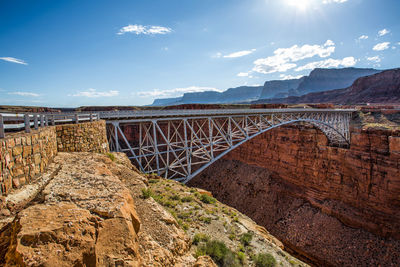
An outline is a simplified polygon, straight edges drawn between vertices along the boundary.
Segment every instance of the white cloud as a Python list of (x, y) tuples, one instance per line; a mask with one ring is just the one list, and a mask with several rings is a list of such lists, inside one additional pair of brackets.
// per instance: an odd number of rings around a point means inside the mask
[(317, 56), (324, 58), (330, 56), (335, 50), (335, 45), (333, 41), (327, 40), (324, 45), (305, 45), (301, 46), (295, 45), (289, 48), (280, 48), (275, 50), (274, 55), (266, 58), (257, 59), (254, 63), (253, 71), (266, 74), (270, 73), (279, 72), (284, 72), (294, 68), (298, 65), (292, 63), (300, 60)]
[(250, 50), (245, 50), (236, 52), (226, 55), (222, 56), (225, 58), (234, 58), (241, 57), (251, 54), (256, 51), (256, 49), (252, 49)]
[(349, 0), (323, 0), (323, 4), (338, 3), (344, 3), (348, 1)]
[(309, 63), (303, 66), (299, 67), (294, 70), (298, 71), (301, 71), (309, 69), (322, 68), (327, 68), (343, 66), (344, 67), (350, 67), (355, 65), (357, 61), (354, 57), (346, 57), (342, 59), (334, 59), (330, 58), (326, 60), (314, 62)]
[(126, 33), (135, 33), (136, 35), (143, 34), (147, 35), (164, 34), (171, 33), (172, 29), (167, 27), (159, 26), (154, 26), (148, 25), (150, 26), (136, 25), (138, 24), (133, 25), (129, 25), (121, 28), (117, 34), (122, 35)]
[(360, 40), (365, 40), (369, 38), (367, 35), (362, 35), (357, 39)]
[(382, 30), (378, 32), (378, 34), (379, 36), (383, 36), (389, 33), (390, 31), (386, 29), (382, 29)]
[(210, 57), (214, 58), (221, 58), (222, 57), (222, 53), (218, 52), (216, 53)]
[(295, 76), (282, 74), (280, 76), (281, 80), (297, 79), (298, 79), (304, 76), (305, 75), (299, 75)]
[(113, 90), (100, 92), (95, 89), (91, 88), (86, 91), (81, 91), (75, 94), (69, 96), (80, 97), (87, 97), (91, 98), (106, 97), (112, 97), (117, 96), (119, 95), (119, 91)]
[(249, 73), (247, 72), (241, 72), (236, 75), (239, 77), (249, 77)]
[(389, 48), (390, 42), (382, 42), (384, 43), (379, 43), (374, 46), (373, 49), (375, 51), (381, 51), (385, 50)]
[(375, 56), (371, 57), (367, 57), (367, 60), (370, 61), (377, 63), (381, 62), (381, 58), (378, 56)]
[(28, 65), (24, 60), (19, 59), (11, 57), (0, 57), (0, 60), (4, 60), (5, 61), (19, 64)]
[(189, 86), (191, 87), (182, 88), (178, 88), (163, 90), (155, 89), (152, 91), (146, 91), (138, 92), (137, 94), (142, 97), (176, 97), (181, 96), (185, 93), (191, 93), (198, 92), (211, 91), (222, 92), (223, 90), (218, 89), (210, 87)]
[(19, 92), (11, 92), (7, 94), (12, 95), (27, 96), (34, 97), (39, 97), (40, 95), (36, 93), (27, 92), (23, 92), (17, 91)]

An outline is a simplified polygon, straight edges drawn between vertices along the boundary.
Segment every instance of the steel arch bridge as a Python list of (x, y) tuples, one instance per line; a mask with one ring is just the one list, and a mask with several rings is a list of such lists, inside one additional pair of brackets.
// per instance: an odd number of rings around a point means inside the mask
[(225, 155), (245, 142), (267, 131), (283, 125), (303, 122), (313, 125), (324, 133), (329, 141), (330, 145), (339, 146), (348, 146), (350, 142), (349, 122), (355, 110), (345, 109), (240, 109), (226, 110), (220, 109), (218, 110), (177, 110), (100, 112), (100, 117), (107, 121), (107, 133), (111, 151), (118, 152), (125, 152), (141, 171), (145, 173), (155, 173), (168, 179), (172, 179), (186, 183), (207, 167)]

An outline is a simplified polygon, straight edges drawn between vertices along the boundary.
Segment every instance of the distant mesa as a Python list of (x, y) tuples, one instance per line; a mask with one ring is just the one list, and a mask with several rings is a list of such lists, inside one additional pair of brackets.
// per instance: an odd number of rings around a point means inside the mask
[(253, 102), (258, 104), (265, 103), (284, 103), (288, 104), (307, 103), (322, 103), (345, 104), (383, 103), (400, 103), (400, 68), (388, 70), (372, 75), (359, 78), (350, 86), (346, 88), (306, 94), (298, 97), (294, 96), (285, 98), (267, 99), (263, 99)]
[[(358, 78), (380, 73), (381, 70), (362, 68), (323, 69), (318, 67), (312, 71), (309, 75), (298, 79), (266, 81), (263, 86), (244, 86), (228, 89), (223, 92), (208, 91), (204, 92), (186, 93), (181, 97), (161, 99), (155, 99), (151, 106), (165, 106), (187, 104), (227, 104), (250, 103), (278, 103), (277, 100), (302, 96), (311, 93), (326, 91), (350, 87)], [(287, 101), (282, 102), (286, 103)]]

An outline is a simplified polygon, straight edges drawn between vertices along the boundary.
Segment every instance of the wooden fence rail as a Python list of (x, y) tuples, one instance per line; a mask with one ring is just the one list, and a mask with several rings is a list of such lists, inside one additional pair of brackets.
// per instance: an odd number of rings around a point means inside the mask
[(8, 113), (0, 113), (0, 138), (4, 138), (7, 132), (12, 132), (24, 130), (28, 133), (31, 131), (31, 128), (38, 129), (39, 127), (52, 126), (59, 124), (75, 123), (98, 120), (100, 119), (99, 113), (34, 113), (32, 114), (28, 113), (24, 114)]

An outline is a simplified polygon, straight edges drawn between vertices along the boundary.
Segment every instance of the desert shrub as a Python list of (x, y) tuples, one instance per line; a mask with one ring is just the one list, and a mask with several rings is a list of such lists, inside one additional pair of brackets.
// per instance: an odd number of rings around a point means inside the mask
[(246, 259), (245, 253), (244, 253), (240, 251), (236, 253), (236, 255), (241, 264), (244, 264), (245, 263), (245, 259)]
[(142, 196), (145, 200), (146, 199), (152, 196), (152, 193), (151, 189), (143, 188), (142, 191)]
[(236, 256), (223, 242), (215, 240), (211, 240), (206, 243), (199, 246), (197, 252), (196, 251), (196, 256), (207, 255), (211, 257), (218, 266), (229, 267), (241, 266), (240, 265), (239, 261)]
[(106, 153), (107, 156), (113, 161), (115, 161), (115, 155), (111, 153)]
[(184, 196), (186, 197), (182, 197), (181, 201), (184, 202), (192, 202), (193, 201), (193, 197), (189, 196)]
[(273, 267), (276, 265), (276, 261), (274, 257), (270, 254), (266, 253), (260, 253), (256, 255), (253, 260), (256, 266), (257, 267)]
[(200, 197), (200, 199), (203, 203), (210, 204), (214, 204), (216, 201), (216, 199), (208, 195), (204, 194), (203, 193)]
[(173, 195), (169, 197), (171, 200), (175, 200), (179, 201), (180, 199), (179, 195), (174, 195), (176, 194)]
[(230, 235), (229, 233), (229, 238), (230, 240), (234, 240), (236, 237), (237, 236), (233, 233), (231, 233)]
[(159, 179), (151, 179), (147, 182), (152, 183), (158, 183), (159, 181)]
[(163, 206), (172, 208), (176, 206), (174, 202), (167, 200), (168, 201), (164, 201), (162, 204)]
[(212, 219), (211, 217), (201, 216), (199, 219), (199, 220), (204, 222), (208, 224), (210, 224)]
[(250, 244), (253, 237), (253, 233), (252, 232), (248, 232), (243, 234), (242, 235), (240, 239), (240, 242), (245, 246), (251, 245)]
[(210, 240), (209, 236), (205, 235), (207, 234), (201, 233), (196, 233), (193, 238), (193, 244), (196, 245), (197, 245), (201, 242), (206, 242)]

